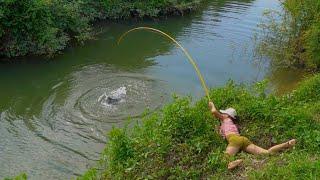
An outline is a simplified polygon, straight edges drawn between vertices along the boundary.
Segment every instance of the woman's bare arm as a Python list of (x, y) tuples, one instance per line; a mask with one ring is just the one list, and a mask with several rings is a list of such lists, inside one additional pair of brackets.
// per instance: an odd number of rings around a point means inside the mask
[(210, 101), (209, 103), (209, 107), (212, 114), (212, 115), (221, 120), (223, 120), (223, 115), (218, 111), (213, 103), (213, 102)]

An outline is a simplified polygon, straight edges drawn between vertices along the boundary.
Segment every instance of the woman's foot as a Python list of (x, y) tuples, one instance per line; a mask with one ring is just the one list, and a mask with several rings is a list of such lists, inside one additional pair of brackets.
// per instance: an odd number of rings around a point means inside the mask
[(232, 170), (239, 166), (243, 161), (244, 160), (241, 159), (233, 161), (228, 164), (228, 170)]
[(287, 142), (287, 148), (289, 149), (295, 146), (296, 142), (296, 139), (293, 139)]

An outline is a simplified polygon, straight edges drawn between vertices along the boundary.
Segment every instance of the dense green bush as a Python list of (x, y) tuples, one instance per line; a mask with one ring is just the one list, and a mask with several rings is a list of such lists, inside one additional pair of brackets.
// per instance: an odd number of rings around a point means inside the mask
[(197, 0), (144, 0), (146, 1), (138, 0), (85, 0), (2, 0), (0, 3), (0, 57), (10, 57), (30, 55), (52, 55), (63, 49), (72, 41), (80, 43), (92, 37), (92, 23), (99, 19), (110, 18), (108, 19), (128, 18), (134, 16), (143, 17), (147, 16), (154, 17), (163, 15), (179, 11), (183, 11), (192, 7), (196, 4)]
[(272, 58), (274, 64), (292, 67), (304, 67), (311, 70), (315, 70), (320, 68), (320, 0), (287, 0), (283, 2), (284, 13), (272, 11), (267, 12), (268, 20), (260, 25), (263, 29), (264, 35), (257, 49), (264, 55), (266, 55)]
[(46, 54), (50, 55), (66, 47), (69, 41), (73, 38), (80, 42), (84, 41), (90, 37), (90, 26), (89, 22), (94, 19), (103, 16), (95, 7), (99, 6), (99, 1), (81, 0), (70, 1), (66, 0), (4, 0), (0, 2), (0, 56), (4, 56), (11, 57), (16, 56), (33, 55), (31, 54), (40, 55)]
[(265, 93), (266, 82), (259, 83), (252, 88), (236, 85), (231, 82), (223, 88), (211, 90), (210, 95), (218, 107), (223, 108), (232, 106), (236, 108), (240, 117), (239, 122), (242, 134), (248, 137), (254, 142), (265, 147), (294, 138), (298, 139), (298, 143), (294, 150), (278, 156), (259, 157), (243, 154), (237, 155), (245, 159), (244, 167), (232, 172), (226, 172), (226, 161), (223, 157), (226, 144), (219, 135), (216, 128), (219, 122), (211, 116), (207, 106), (207, 100), (203, 99), (193, 105), (189, 98), (181, 98), (175, 97), (173, 103), (168, 105), (160, 112), (149, 115), (135, 123), (131, 122), (128, 127), (122, 129), (114, 128), (109, 134), (109, 141), (103, 153), (99, 168), (88, 171), (84, 177), (95, 179), (137, 179), (141, 178), (156, 179), (162, 178), (167, 179), (185, 179), (214, 178), (218, 179), (235, 178), (237, 174), (250, 179), (267, 179), (275, 176), (273, 172), (277, 172), (277, 177), (287, 179), (291, 177), (303, 179), (319, 177), (320, 167), (319, 161), (320, 155), (320, 75), (317, 75), (302, 83), (298, 89), (289, 94), (279, 97)]
[(115, 18), (125, 18), (133, 16), (140, 17), (155, 17), (163, 15), (172, 14), (182, 14), (185, 10), (189, 10), (193, 8), (200, 0), (134, 0), (136, 1), (128, 0), (103, 0), (106, 9), (106, 13), (108, 17)]

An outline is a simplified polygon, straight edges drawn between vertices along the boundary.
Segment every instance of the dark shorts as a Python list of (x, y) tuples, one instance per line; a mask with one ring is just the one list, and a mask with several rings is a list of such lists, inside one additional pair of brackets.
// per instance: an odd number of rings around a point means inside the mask
[(236, 147), (242, 150), (247, 149), (245, 148), (251, 144), (253, 143), (247, 138), (246, 137), (235, 134), (228, 134), (226, 138), (229, 144), (227, 145), (230, 146)]

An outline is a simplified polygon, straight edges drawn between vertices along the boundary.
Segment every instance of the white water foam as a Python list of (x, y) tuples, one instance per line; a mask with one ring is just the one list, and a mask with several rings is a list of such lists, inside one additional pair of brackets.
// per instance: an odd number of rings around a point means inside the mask
[(108, 97), (114, 99), (119, 99), (119, 103), (121, 103), (125, 102), (125, 99), (127, 92), (125, 85), (124, 87), (121, 87), (115, 90), (110, 92), (110, 93), (105, 92), (98, 98), (98, 102), (102, 104), (103, 106), (110, 107), (114, 105), (109, 103), (108, 102)]

